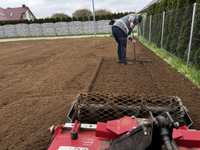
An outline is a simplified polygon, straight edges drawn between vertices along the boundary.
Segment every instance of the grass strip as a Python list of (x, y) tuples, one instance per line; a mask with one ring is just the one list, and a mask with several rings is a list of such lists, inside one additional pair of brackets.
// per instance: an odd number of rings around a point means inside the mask
[(149, 49), (152, 51), (166, 62), (174, 68), (179, 72), (184, 75), (197, 86), (200, 88), (200, 70), (196, 67), (192, 65), (188, 66), (187, 66), (186, 62), (185, 62), (181, 59), (172, 54), (164, 49), (159, 48), (154, 44), (146, 40), (142, 37), (138, 37), (139, 41)]

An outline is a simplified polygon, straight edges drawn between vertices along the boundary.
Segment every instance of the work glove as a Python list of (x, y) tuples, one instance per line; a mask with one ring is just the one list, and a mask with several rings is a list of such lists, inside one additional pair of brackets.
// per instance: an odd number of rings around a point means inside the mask
[(138, 42), (134, 39), (133, 38), (132, 43), (136, 44)]
[(128, 36), (128, 40), (132, 42), (133, 41), (133, 37), (132, 36)]
[(135, 44), (136, 42), (136, 41), (132, 36), (128, 36), (128, 40)]

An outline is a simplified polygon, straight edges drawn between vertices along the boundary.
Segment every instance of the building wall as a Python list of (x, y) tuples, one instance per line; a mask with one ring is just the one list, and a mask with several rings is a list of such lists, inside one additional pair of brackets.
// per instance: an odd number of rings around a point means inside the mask
[(29, 10), (27, 10), (24, 15), (23, 18), (25, 20), (34, 20), (35, 18)]
[[(78, 21), (73, 21), (75, 22), (62, 22), (54, 23), (34, 24), (26, 24), (8, 25), (0, 26), (0, 38), (4, 38), (23, 37), (34, 37), (53, 36), (59, 36), (76, 35), (87, 34), (91, 34), (94, 32), (93, 21), (82, 22)], [(110, 20), (100, 20), (102, 21), (97, 21), (95, 25), (95, 29), (97, 34), (100, 33), (111, 33), (111, 27), (109, 24)]]

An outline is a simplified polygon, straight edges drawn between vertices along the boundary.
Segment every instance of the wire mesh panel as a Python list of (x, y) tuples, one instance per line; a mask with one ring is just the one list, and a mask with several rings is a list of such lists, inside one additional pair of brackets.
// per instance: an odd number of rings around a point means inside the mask
[(148, 40), (149, 38), (149, 33), (150, 27), (149, 29), (150, 20), (150, 16), (147, 16), (145, 21), (144, 34), (144, 38)]
[(165, 48), (165, 49), (170, 51), (170, 41), (171, 43), (170, 38), (171, 31), (173, 27), (172, 28), (172, 23), (171, 21), (174, 16), (173, 14), (175, 14), (175, 11), (171, 10), (170, 10), (166, 12), (165, 17), (164, 33), (163, 40), (163, 48)]
[(152, 22), (151, 37), (151, 41), (154, 42), (159, 48), (161, 45), (161, 39), (162, 25), (162, 15), (163, 17), (162, 13), (160, 14), (156, 14), (152, 16)]
[(190, 36), (191, 24), (192, 18), (193, 6), (191, 5), (183, 8), (167, 11), (166, 14), (165, 26), (164, 35), (164, 48), (170, 52), (183, 59), (186, 59), (188, 46)]
[(200, 67), (200, 4), (197, 4), (196, 9), (195, 19), (194, 24), (194, 28), (192, 40), (192, 46), (190, 58), (190, 63), (194, 64), (198, 67)]
[(154, 115), (158, 115), (165, 112), (169, 112), (176, 121), (182, 122), (182, 119), (185, 114), (181, 100), (177, 97), (163, 96), (158, 96), (154, 95), (150, 96), (134, 95), (118, 95), (118, 96), (110, 94), (90, 93), (88, 94), (80, 94), (77, 101), (76, 106), (75, 105), (77, 116), (79, 121), (86, 123), (95, 123), (99, 121), (106, 121), (119, 118), (124, 116), (125, 115), (131, 116), (133, 115), (137, 117), (145, 118), (149, 117), (149, 112), (151, 111)]
[(144, 32), (143, 30), (143, 26), (144, 22), (143, 20), (138, 26), (138, 32), (139, 36), (142, 36)]
[(146, 14), (144, 14), (142, 15), (143, 19), (142, 17), (142, 22), (136, 26), (139, 28), (139, 36), (144, 36), (145, 30), (145, 28), (146, 16), (147, 18)]

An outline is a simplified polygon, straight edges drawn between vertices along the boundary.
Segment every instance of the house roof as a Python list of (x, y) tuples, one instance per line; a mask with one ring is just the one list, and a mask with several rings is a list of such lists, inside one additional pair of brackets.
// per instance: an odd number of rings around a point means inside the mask
[(24, 19), (22, 17), (24, 16), (22, 15), (26, 13), (26, 11), (30, 11), (30, 10), (27, 6), (23, 5), (22, 7), (12, 8), (5, 8), (7, 9), (0, 8), (0, 21), (9, 21), (20, 20)]
[(7, 18), (7, 16), (5, 12), (5, 9), (1, 8), (0, 9), (0, 20), (6, 20)]

